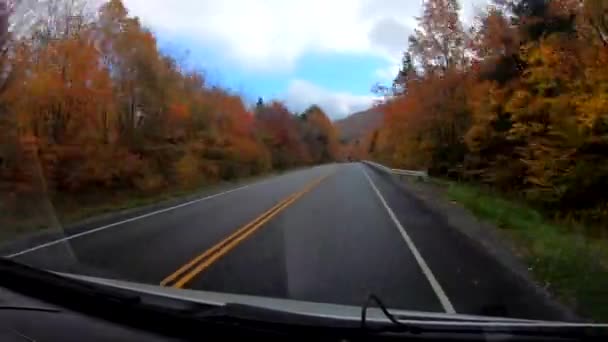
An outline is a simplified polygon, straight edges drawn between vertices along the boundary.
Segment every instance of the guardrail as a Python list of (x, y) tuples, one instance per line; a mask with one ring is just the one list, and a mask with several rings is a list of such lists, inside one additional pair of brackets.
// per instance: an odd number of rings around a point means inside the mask
[(426, 180), (429, 178), (428, 173), (425, 171), (404, 170), (402, 169), (393, 169), (372, 161), (367, 161), (366, 159), (364, 162), (371, 165), (376, 167), (388, 173), (394, 174), (397, 175), (409, 176), (420, 177)]

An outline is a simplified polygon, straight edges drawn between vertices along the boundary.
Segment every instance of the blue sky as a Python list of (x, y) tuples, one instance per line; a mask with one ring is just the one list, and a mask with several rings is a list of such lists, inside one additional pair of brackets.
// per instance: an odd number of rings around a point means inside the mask
[[(226, 86), (243, 95), (248, 101), (253, 102), (260, 96), (266, 99), (278, 99), (284, 101), (293, 111), (300, 111), (312, 104), (318, 104), (334, 119), (368, 108), (376, 98), (369, 90), (375, 82), (389, 83), (396, 72), (401, 54), (407, 47), (407, 38), (416, 23), (413, 17), (420, 14), (420, 0), (194, 0), (124, 0), (131, 13), (140, 17), (143, 23), (157, 34), (161, 48), (184, 61), (190, 66), (204, 70), (210, 83)], [(470, 0), (462, 2), (465, 16), (471, 16), (474, 2), (480, 3), (485, 0)]]
[[(193, 42), (189, 37), (169, 37), (158, 33), (161, 49), (165, 52), (185, 60), (189, 67), (203, 70), (211, 84), (218, 84), (227, 87), (241, 94), (250, 102), (255, 102), (259, 96), (266, 100), (275, 99), (287, 101), (287, 91), (293, 80), (297, 80), (319, 86), (325, 91), (333, 93), (345, 93), (367, 98), (371, 95), (370, 88), (375, 82), (386, 82), (386, 76), (378, 75), (378, 71), (389, 67), (393, 64), (384, 57), (352, 53), (334, 53), (320, 52), (306, 53), (298, 57), (292, 69), (265, 70), (249, 69), (241, 65), (236, 61), (226, 60), (218, 47), (208, 43)], [(368, 106), (364, 103), (356, 110)]]
[(308, 80), (321, 85), (332, 91), (346, 91), (358, 95), (368, 95), (372, 84), (384, 78), (376, 74), (376, 71), (391, 65), (385, 58), (360, 54), (346, 53), (306, 53), (299, 57), (292, 70), (253, 70), (245, 68), (233, 61), (226, 61), (220, 50), (210, 44), (198, 43), (186, 37), (170, 37), (158, 34), (160, 47), (165, 52), (185, 60), (189, 67), (203, 69), (213, 83), (219, 83), (236, 90), (243, 89), (252, 96), (262, 96), (266, 98), (274, 98), (282, 95), (289, 84), (289, 80), (293, 78)]

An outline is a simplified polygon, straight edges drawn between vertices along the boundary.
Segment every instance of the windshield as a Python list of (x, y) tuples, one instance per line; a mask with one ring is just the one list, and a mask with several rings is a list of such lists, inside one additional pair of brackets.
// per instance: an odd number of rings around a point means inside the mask
[(608, 68), (608, 5), (605, 1), (459, 0), (395, 1), (350, 0), (316, 1), (1, 0), (0, 6), (0, 256), (41, 269), (164, 287), (322, 303), (362, 306), (371, 295), (389, 308), (427, 313), (460, 314), (567, 322), (608, 322), (608, 196)]

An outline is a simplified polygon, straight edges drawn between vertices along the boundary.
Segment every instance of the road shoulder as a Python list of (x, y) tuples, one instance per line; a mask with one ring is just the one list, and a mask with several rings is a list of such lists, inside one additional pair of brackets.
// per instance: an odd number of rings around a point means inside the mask
[(83, 233), (122, 221), (134, 219), (138, 217), (182, 205), (209, 197), (231, 192), (266, 181), (275, 177), (296, 172), (300, 169), (295, 169), (280, 174), (272, 173), (255, 177), (251, 177), (231, 182), (220, 183), (193, 191), (189, 194), (170, 196), (152, 203), (145, 205), (101, 213), (73, 222), (63, 223), (55, 218), (49, 219), (49, 225), (26, 234), (22, 234), (13, 239), (0, 242), (0, 256), (10, 256), (21, 251), (56, 240)]
[(581, 320), (572, 310), (558, 302), (548, 291), (537, 284), (525, 265), (504, 241), (509, 241), (506, 237), (502, 238), (497, 228), (488, 223), (478, 220), (472, 213), (447, 199), (442, 189), (427, 183), (411, 183), (409, 179), (400, 178), (368, 164), (368, 169), (372, 171), (389, 203), (418, 246), (422, 254), (453, 302), (457, 312), (523, 318), (568, 321), (577, 321)]

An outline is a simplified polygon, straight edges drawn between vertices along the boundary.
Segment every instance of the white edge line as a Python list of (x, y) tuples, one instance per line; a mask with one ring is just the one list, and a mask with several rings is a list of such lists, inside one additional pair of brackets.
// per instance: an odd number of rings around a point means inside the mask
[(439, 300), (446, 313), (451, 314), (455, 314), (456, 312), (452, 304), (427, 264), (419, 252), (414, 243), (401, 224), (392, 210), (387, 203), (384, 198), (367, 173), (362, 167), (362, 171), (381, 202), (387, 211), (389, 215), (399, 230), (402, 236), (412, 253), (423, 273), (426, 277)]
[(170, 211), (197, 203), (234, 192), (245, 189), (252, 186), (264, 183), (265, 181), (249, 184), (229, 190), (180, 204), (172, 207), (166, 208), (134, 217), (121, 221), (113, 223), (92, 229), (76, 234), (35, 246), (36, 247), (29, 248), (16, 253), (4, 256), (7, 258), (14, 258), (38, 250), (67, 241), (98, 232), (113, 227), (152, 216), (162, 213)]

